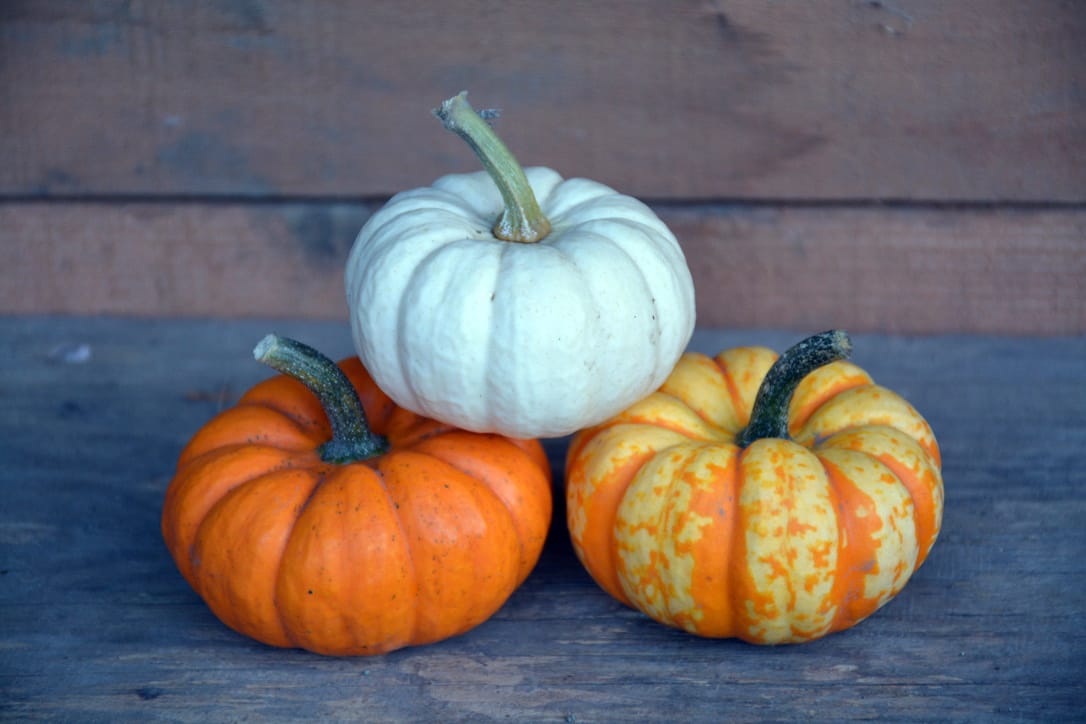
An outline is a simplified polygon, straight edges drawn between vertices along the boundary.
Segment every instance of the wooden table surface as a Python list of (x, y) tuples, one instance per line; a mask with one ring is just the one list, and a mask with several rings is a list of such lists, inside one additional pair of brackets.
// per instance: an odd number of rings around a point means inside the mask
[[(283, 321), (186, 321), (0, 317), (0, 710), (4, 720), (139, 721), (347, 720), (352, 721), (755, 721), (782, 720), (1053, 721), (1086, 719), (1086, 531), (1086, 472), (1086, 338), (906, 337), (855, 335), (855, 361), (912, 402), (930, 421), (942, 446), (947, 499), (943, 531), (929, 559), (897, 599), (852, 630), (801, 646), (764, 648), (729, 640), (701, 640), (661, 626), (605, 596), (578, 565), (564, 531), (560, 475), (556, 476), (556, 518), (541, 561), (526, 583), (491, 620), (455, 640), (372, 658), (336, 659), (255, 644), (221, 625), (177, 573), (160, 537), (159, 514), (178, 451), (199, 426), (269, 371), (252, 361), (250, 349), (269, 330), (295, 336), (337, 357), (351, 353), (345, 324)], [(698, 331), (691, 347), (706, 352), (756, 342), (781, 349), (800, 338), (800, 333)], [(546, 443), (558, 472), (565, 440)]]

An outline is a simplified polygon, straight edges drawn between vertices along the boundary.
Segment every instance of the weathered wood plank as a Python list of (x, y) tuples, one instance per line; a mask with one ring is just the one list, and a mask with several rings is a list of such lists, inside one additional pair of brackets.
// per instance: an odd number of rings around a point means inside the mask
[(255, 316), (346, 317), (343, 270), (349, 248), (370, 210), (367, 205), (137, 204), (0, 204), (0, 294), (5, 312), (101, 313), (199, 316)]
[[(972, 332), (1022, 334), (1066, 334), (1086, 331), (1086, 209), (939, 209), (886, 207), (688, 206), (663, 204), (657, 210), (680, 238), (696, 281), (699, 324), (710, 327), (818, 329), (837, 325), (851, 330), (908, 333)], [(193, 316), (288, 316), (345, 319), (342, 271), (351, 242), (374, 206), (365, 204), (124, 203), (0, 203), (0, 313), (52, 313)]]
[[(537, 571), (494, 618), (463, 637), (378, 658), (339, 660), (265, 647), (231, 633), (213, 617), (176, 572), (158, 534), (158, 514), (176, 454), (196, 428), (267, 372), (249, 357), (253, 343), (271, 329), (303, 339), (335, 356), (350, 352), (348, 328), (337, 322), (0, 317), (0, 548), (0, 718), (16, 720), (143, 721), (299, 720), (440, 721), (516, 719), (577, 722), (654, 720), (745, 721), (889, 719), (895, 721), (1072, 721), (1081, 719), (1086, 692), (1086, 640), (1080, 626), (1086, 607), (1086, 508), (1078, 457), (1086, 445), (1086, 337), (1034, 339), (857, 335), (855, 359), (883, 383), (903, 393), (930, 421), (943, 448), (947, 499), (943, 532), (930, 558), (899, 597), (864, 624), (812, 644), (774, 649), (690, 638), (620, 606), (595, 587), (574, 557), (559, 513)], [(701, 330), (691, 346), (704, 352), (753, 342), (781, 349), (799, 336), (789, 332)], [(547, 441), (552, 461), (560, 463), (566, 441)]]
[(636, 195), (657, 198), (882, 199), (1072, 201), (1086, 200), (1086, 100), (1081, 91), (1086, 72), (1086, 14), (1079, 3), (1056, 0), (860, 1), (793, 3), (622, 0), (500, 3), (465, 0), (434, 5), (387, 0), (309, 4), (285, 0), (151, 3), (8, 0), (0, 10), (0, 193), (19, 195), (196, 194), (382, 196), (476, 166), (469, 152), (428, 116), (430, 107), (465, 87), (479, 104), (504, 107), (501, 130), (523, 161), (553, 166), (565, 175), (593, 177)]
[(715, 327), (780, 327), (806, 329), (841, 328), (902, 333), (941, 333), (1066, 334), (1086, 331), (1086, 211), (1029, 211), (1006, 209), (940, 210), (893, 208), (749, 208), (673, 210), (664, 216), (683, 244), (695, 279), (700, 324)]

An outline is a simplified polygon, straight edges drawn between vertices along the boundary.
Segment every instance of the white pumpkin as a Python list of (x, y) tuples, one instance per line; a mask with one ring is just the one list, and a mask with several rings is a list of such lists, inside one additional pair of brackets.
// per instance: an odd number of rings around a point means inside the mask
[(661, 386), (689, 341), (695, 322), (693, 283), (682, 252), (673, 234), (647, 206), (602, 184), (584, 179), (563, 179), (554, 170), (539, 167), (522, 170), (515, 169), (527, 183), (550, 230), (532, 244), (495, 237), (496, 222), (510, 206), (489, 172), (442, 176), (431, 186), (397, 194), (365, 224), (354, 243), (346, 269), (346, 287), (355, 348), (377, 383), (399, 406), (465, 429), (517, 437), (559, 437), (607, 419)]

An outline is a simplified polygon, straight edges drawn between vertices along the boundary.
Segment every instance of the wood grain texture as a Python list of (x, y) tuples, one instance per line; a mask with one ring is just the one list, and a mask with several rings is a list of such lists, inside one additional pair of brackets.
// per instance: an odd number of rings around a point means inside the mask
[(1086, 332), (1086, 212), (1000, 209), (948, 210), (873, 207), (858, 209), (774, 207), (667, 210), (663, 216), (682, 242), (696, 283), (699, 324), (716, 327), (779, 327), (814, 330), (841, 327), (858, 330), (909, 333), (1069, 334)]
[[(699, 325), (730, 328), (760, 327), (817, 330), (835, 326), (857, 331), (912, 333), (973, 332), (1036, 335), (1086, 332), (1086, 210), (934, 209), (889, 207), (687, 206), (662, 205), (656, 209), (679, 237), (694, 277)], [(52, 313), (230, 317), (275, 316), (346, 319), (343, 270), (350, 244), (374, 206), (366, 204), (282, 203), (29, 203), (0, 203), (0, 313)]]
[(660, 199), (708, 198), (1086, 201), (1086, 43), (1086, 12), (1080, 2), (992, 0), (844, 0), (827, 4), (743, 0), (499, 2), (464, 0), (434, 4), (396, 1), (299, 3), (287, 0), (145, 3), (116, 0), (8, 0), (0, 10), (0, 194), (24, 196), (191, 194), (200, 195), (382, 197), (476, 165), (459, 140), (443, 132), (427, 111), (443, 99), (466, 87), (478, 105), (504, 108), (500, 129), (524, 163), (550, 165), (565, 175), (594, 178), (639, 196)]
[[(691, 638), (620, 606), (595, 586), (576, 562), (559, 515), (537, 570), (495, 617), (468, 634), (439, 644), (367, 659), (333, 659), (262, 646), (232, 633), (215, 619), (177, 573), (157, 529), (162, 497), (182, 445), (209, 417), (269, 373), (250, 359), (251, 346), (270, 329), (296, 337), (337, 356), (350, 353), (349, 328), (336, 322), (150, 320), (20, 317), (0, 320), (0, 546), (0, 718), (7, 720), (150, 721), (324, 720), (375, 721), (848, 721), (879, 718), (895, 721), (1081, 721), (1086, 682), (1086, 540), (1080, 528), (1086, 512), (1078, 457), (1086, 445), (1086, 337), (1034, 340), (981, 337), (913, 338), (857, 334), (854, 359), (879, 381), (903, 394), (929, 419), (943, 448), (947, 498), (943, 531), (929, 559), (895, 601), (855, 628), (803, 646), (768, 648)], [(691, 345), (703, 353), (752, 342), (782, 349), (799, 337), (787, 332), (718, 332), (701, 329)], [(547, 442), (552, 464), (561, 465), (566, 440)]]

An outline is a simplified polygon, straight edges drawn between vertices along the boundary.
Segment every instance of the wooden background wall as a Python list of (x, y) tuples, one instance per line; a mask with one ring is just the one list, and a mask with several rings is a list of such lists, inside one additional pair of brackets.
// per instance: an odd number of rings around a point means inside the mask
[(467, 88), (476, 107), (501, 107), (499, 130), (522, 161), (602, 181), (650, 202), (678, 234), (696, 279), (699, 325), (925, 333), (1065, 334), (1086, 332), (1086, 7), (1080, 0), (606, 0), (410, 2), (403, 0), (297, 2), (293, 0), (4, 0), (0, 5), (0, 313), (345, 318), (342, 265), (359, 226), (387, 196), (449, 172), (476, 170), (476, 160), (428, 112), (444, 98)]

